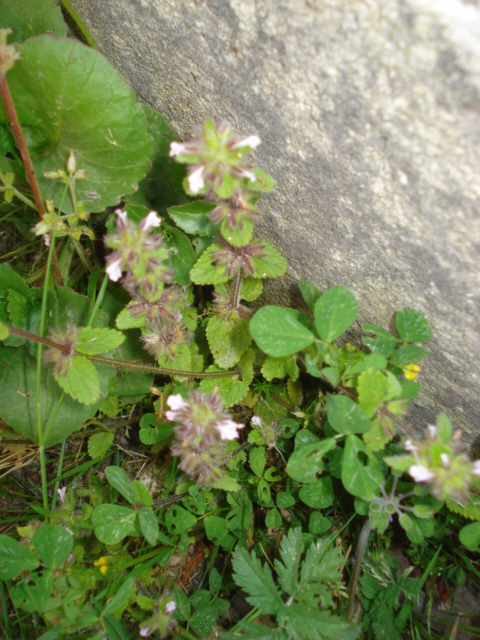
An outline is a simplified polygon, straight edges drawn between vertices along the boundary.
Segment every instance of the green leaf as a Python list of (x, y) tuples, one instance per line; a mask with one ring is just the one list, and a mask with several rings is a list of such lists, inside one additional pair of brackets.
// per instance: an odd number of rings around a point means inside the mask
[(240, 298), (248, 302), (254, 301), (261, 295), (263, 288), (263, 284), (262, 280), (256, 279), (251, 277), (247, 277), (242, 280), (240, 292)]
[(179, 228), (190, 235), (211, 236), (216, 233), (216, 226), (210, 220), (207, 215), (211, 211), (217, 206), (202, 200), (198, 200), (190, 203), (168, 208), (168, 213)]
[(385, 370), (387, 366), (387, 360), (382, 354), (376, 353), (369, 354), (357, 354), (362, 356), (360, 360), (348, 368), (343, 377), (348, 379), (365, 371), (368, 369)]
[(328, 438), (317, 442), (296, 448), (290, 457), (287, 464), (286, 470), (288, 475), (295, 480), (302, 483), (312, 483), (316, 481), (319, 474), (323, 471), (325, 464), (322, 459), (328, 451), (333, 450), (336, 446), (336, 442), (334, 438)]
[(288, 266), (286, 261), (283, 257), (269, 242), (262, 240), (261, 243), (263, 247), (263, 257), (253, 257), (252, 261), (254, 268), (254, 272), (251, 277), (258, 278), (274, 278), (282, 276), (286, 271)]
[[(136, 590), (134, 578), (129, 576), (124, 581), (119, 588), (117, 588), (115, 595), (108, 601), (102, 612), (102, 616), (104, 617), (119, 611), (123, 611), (127, 605), (132, 595)], [(108, 638), (112, 637), (116, 640), (117, 636), (113, 636), (109, 633)], [(124, 640), (123, 636), (118, 636), (118, 640)]]
[(460, 530), (459, 535), (460, 542), (470, 551), (475, 552), (479, 549), (480, 545), (480, 522), (474, 522), (465, 526)]
[(301, 279), (299, 285), (300, 290), (305, 301), (310, 310), (314, 311), (313, 310), (318, 299), (323, 295), (322, 291), (305, 279)]
[(154, 514), (151, 508), (144, 507), (139, 509), (138, 514), (140, 529), (148, 543), (153, 546), (157, 543), (159, 532), (159, 525), (157, 519)]
[[(346, 490), (354, 496), (365, 497), (369, 495), (373, 492), (385, 481), (382, 473), (380, 464), (374, 456), (357, 436), (353, 435), (348, 435), (346, 439), (342, 468), (342, 482)], [(360, 458), (362, 454), (366, 460), (365, 464)]]
[(296, 363), (294, 356), (288, 356), (281, 358), (274, 358), (270, 356), (265, 359), (265, 360), (261, 368), (261, 372), (267, 381), (271, 381), (274, 378), (279, 378), (281, 379), (289, 375), (293, 382), (299, 377), (299, 369)]
[(186, 621), (190, 617), (191, 611), (191, 606), (188, 598), (182, 589), (175, 589), (174, 594), (174, 599), (176, 604), (175, 617), (180, 621)]
[(254, 227), (254, 222), (248, 219), (244, 220), (241, 225), (233, 225), (228, 224), (228, 220), (224, 219), (220, 226), (221, 235), (233, 246), (240, 247), (247, 245), (251, 239)]
[(217, 516), (207, 516), (204, 521), (206, 537), (216, 545), (222, 547), (226, 550), (232, 549), (235, 543), (235, 538), (229, 534), (226, 525), (226, 520)]
[(332, 505), (334, 500), (333, 484), (331, 478), (327, 476), (328, 477), (320, 478), (312, 483), (308, 484), (300, 489), (299, 496), (304, 503), (313, 508), (324, 509)]
[(103, 431), (105, 432), (96, 433), (89, 437), (88, 442), (88, 451), (89, 455), (92, 459), (103, 458), (111, 446), (113, 442), (114, 438), (114, 433), (110, 431)]
[(248, 190), (255, 191), (261, 193), (266, 193), (271, 192), (274, 188), (275, 184), (273, 179), (265, 172), (257, 167), (253, 167), (252, 170), (256, 177), (255, 182), (248, 182)]
[(9, 330), (7, 326), (1, 322), (0, 323), (0, 341), (3, 341), (7, 339), (10, 334)]
[(179, 506), (176, 505), (169, 508), (165, 515), (165, 523), (169, 532), (176, 535), (186, 532), (196, 524), (197, 520), (195, 515)]
[(21, 293), (14, 289), (9, 289), (7, 296), (7, 310), (12, 323), (19, 328), (23, 325), (23, 320), (28, 303), (28, 299)]
[(302, 315), (299, 311), (289, 308), (283, 308), (271, 305), (267, 305), (259, 309), (250, 321), (250, 331), (255, 341), (261, 350), (273, 357), (282, 357), (291, 355), (309, 346), (314, 340), (314, 336), (304, 325), (301, 321)]
[(263, 472), (265, 468), (266, 463), (265, 452), (265, 447), (253, 447), (250, 452), (249, 457), (249, 463), (252, 470), (259, 479), (263, 476)]
[(0, 534), (0, 579), (5, 580), (9, 580), (14, 579), (24, 571), (33, 571), (38, 567), (39, 563), (38, 559), (25, 547), (8, 535)]
[(219, 616), (226, 613), (230, 606), (229, 600), (218, 598), (207, 607), (201, 607), (196, 610), (189, 620), (189, 624), (193, 631), (198, 634), (200, 638), (205, 638), (211, 635), (215, 626)]
[(94, 509), (92, 516), (92, 523), (94, 527), (96, 538), (105, 544), (116, 544), (122, 541), (126, 536), (135, 532), (135, 524), (136, 514), (132, 509), (123, 506), (110, 504), (101, 504)]
[(420, 313), (410, 308), (404, 310), (396, 313), (395, 321), (398, 332), (403, 340), (414, 343), (428, 341), (431, 337), (431, 332), (425, 319)]
[(216, 243), (209, 246), (201, 255), (191, 270), (189, 275), (192, 282), (196, 284), (206, 285), (210, 284), (215, 285), (227, 282), (230, 278), (227, 272), (226, 265), (222, 264), (217, 265), (214, 256), (211, 255), (223, 247)]
[(124, 342), (125, 338), (124, 334), (114, 329), (104, 328), (95, 328), (87, 327), (82, 329), (74, 346), (75, 351), (87, 355), (95, 355), (105, 353), (114, 349)]
[[(40, 36), (17, 46), (21, 57), (7, 74), (10, 89), (15, 98), (16, 110), (26, 138), (44, 199), (52, 201), (57, 208), (62, 202), (62, 209), (68, 213), (73, 213), (73, 205), (69, 198), (63, 198), (64, 186), (61, 181), (45, 178), (45, 172), (65, 170), (71, 149), (76, 153), (76, 168), (88, 171), (87, 177), (76, 182), (76, 194), (87, 212), (102, 211), (107, 207), (117, 205), (124, 195), (135, 190), (138, 182), (148, 170), (148, 160), (153, 144), (147, 133), (146, 118), (131, 89), (98, 52), (75, 40)], [(4, 107), (0, 104), (0, 121), (8, 123)]]
[(159, 421), (157, 414), (149, 413), (143, 415), (140, 421), (140, 426), (139, 437), (142, 444), (151, 445), (167, 440), (173, 436), (173, 425), (171, 422), (163, 420)]
[(300, 575), (299, 570), (301, 558), (305, 547), (303, 540), (301, 527), (290, 528), (288, 535), (283, 536), (280, 548), (281, 562), (277, 559), (274, 563), (278, 577), (278, 581), (282, 589), (289, 594), (294, 594), (298, 587)]
[(210, 349), (216, 364), (223, 369), (228, 369), (238, 362), (242, 355), (248, 348), (252, 340), (249, 331), (249, 322), (246, 318), (238, 317), (230, 321), (226, 321), (216, 316), (212, 316), (207, 325), (206, 334)]
[(44, 525), (35, 532), (32, 539), (32, 544), (42, 563), (50, 569), (59, 569), (63, 567), (73, 548), (73, 537), (64, 527), (57, 525)]
[(424, 358), (429, 352), (425, 349), (416, 345), (409, 344), (405, 344), (400, 347), (393, 352), (390, 357), (390, 361), (393, 363), (401, 366), (402, 365), (411, 363), (418, 362)]
[(122, 467), (114, 466), (110, 466), (105, 468), (105, 474), (109, 484), (119, 492), (126, 500), (132, 504), (135, 504), (135, 492), (134, 485), (125, 471)]
[(374, 369), (368, 369), (359, 376), (357, 383), (358, 399), (359, 406), (369, 417), (373, 417), (375, 411), (387, 398), (389, 387), (387, 379), (382, 372)]
[[(229, 408), (241, 402), (249, 391), (249, 384), (232, 376), (233, 377), (218, 377), (202, 379), (199, 385), (199, 389), (203, 392), (208, 394), (212, 393), (214, 389), (218, 388), (218, 392), (223, 401), (224, 408)], [(207, 372), (214, 371), (221, 371), (215, 364), (207, 368)]]
[(276, 528), (281, 527), (282, 523), (282, 517), (278, 509), (274, 508), (270, 509), (265, 518), (265, 526), (268, 528)]
[(135, 495), (135, 505), (143, 505), (147, 507), (152, 507), (153, 503), (153, 498), (149, 490), (138, 480), (133, 480), (132, 483), (134, 487)]
[(0, 6), (0, 28), (8, 28), (12, 29), (12, 33), (9, 37), (9, 41), (21, 42), (35, 36), (47, 33), (57, 36), (65, 36), (67, 31), (66, 25), (63, 19), (59, 4), (54, 0), (27, 0), (29, 2), (16, 0), (3, 0)]
[(423, 542), (424, 538), (423, 534), (415, 518), (410, 516), (403, 512), (398, 519), (400, 524), (404, 530), (407, 535), (408, 539), (415, 544), (420, 544)]
[(344, 434), (363, 433), (369, 430), (371, 423), (367, 414), (350, 398), (346, 396), (327, 394), (327, 401), (326, 405), (328, 421), (331, 427), (338, 433)]
[(393, 351), (397, 343), (397, 339), (389, 332), (381, 327), (371, 324), (362, 324), (362, 330), (366, 332), (375, 333), (378, 338), (364, 337), (362, 339), (363, 344), (369, 347), (372, 352), (380, 354), (388, 358)]
[(248, 595), (246, 599), (250, 604), (258, 609), (261, 614), (274, 615), (283, 607), (283, 602), (277, 588), (274, 583), (270, 569), (266, 566), (263, 568), (260, 561), (253, 552), (250, 556), (246, 549), (237, 546), (233, 554), (232, 561), (235, 583), (245, 591)]
[(358, 311), (358, 305), (353, 295), (346, 289), (340, 286), (337, 286), (330, 289), (320, 297), (315, 304), (314, 314), (315, 324), (319, 335), (321, 339), (327, 342), (331, 342), (339, 337), (352, 325), (356, 318)]
[(57, 374), (54, 377), (59, 386), (74, 399), (83, 404), (90, 405), (97, 402), (99, 398), (100, 388), (97, 371), (93, 363), (89, 360), (82, 356), (77, 356), (71, 358), (66, 376)]
[(174, 276), (173, 280), (176, 284), (184, 286), (190, 284), (190, 280), (189, 273), (196, 261), (196, 255), (190, 240), (181, 230), (165, 225), (163, 225), (167, 247), (171, 250), (171, 262), (174, 269)]
[(331, 539), (325, 538), (310, 545), (307, 551), (304, 563), (301, 568), (301, 576), (298, 597), (299, 601), (309, 605), (313, 604), (324, 608), (334, 606), (333, 595), (338, 593), (338, 589), (342, 587), (342, 576), (345, 560), (342, 556), (341, 549), (332, 545)]
[(330, 529), (332, 525), (332, 521), (328, 518), (324, 516), (318, 511), (313, 511), (310, 516), (309, 523), (309, 530), (312, 534), (317, 535), (324, 533)]
[(213, 484), (213, 488), (220, 489), (224, 491), (235, 492), (239, 491), (241, 489), (241, 485), (233, 478), (225, 474), (215, 480)]

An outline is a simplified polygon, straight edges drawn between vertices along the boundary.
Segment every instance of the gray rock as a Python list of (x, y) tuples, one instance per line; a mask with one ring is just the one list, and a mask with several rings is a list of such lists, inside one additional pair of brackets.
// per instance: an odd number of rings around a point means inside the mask
[(419, 431), (444, 410), (471, 442), (478, 436), (480, 363), (479, 310), (480, 178), (478, 172), (479, 160), (480, 16), (478, 2), (455, 0), (176, 0), (73, 0), (73, 4), (103, 52), (133, 87), (140, 99), (160, 110), (184, 140), (206, 119), (229, 120), (241, 134), (259, 133), (264, 143), (257, 153), (258, 162), (277, 182), (276, 192), (264, 199), (264, 218), (258, 233), (271, 240), (290, 262), (287, 276), (268, 290), (268, 300), (284, 305), (296, 300), (298, 279), (307, 278), (322, 289), (341, 283), (358, 297), (361, 321), (390, 326), (394, 311), (411, 305), (429, 318), (435, 337), (430, 343), (431, 354), (422, 371), (422, 392), (410, 417)]

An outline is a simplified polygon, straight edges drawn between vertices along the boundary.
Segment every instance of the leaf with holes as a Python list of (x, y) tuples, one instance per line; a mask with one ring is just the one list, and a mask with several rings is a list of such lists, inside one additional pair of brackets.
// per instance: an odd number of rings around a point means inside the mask
[(165, 523), (170, 534), (180, 534), (188, 531), (196, 524), (197, 520), (195, 515), (179, 506), (176, 505), (169, 508), (165, 515)]
[(356, 435), (348, 435), (346, 441), (342, 467), (342, 481), (345, 488), (348, 492), (355, 496), (362, 497), (366, 497), (372, 494), (384, 481), (383, 475), (380, 464), (376, 458)]

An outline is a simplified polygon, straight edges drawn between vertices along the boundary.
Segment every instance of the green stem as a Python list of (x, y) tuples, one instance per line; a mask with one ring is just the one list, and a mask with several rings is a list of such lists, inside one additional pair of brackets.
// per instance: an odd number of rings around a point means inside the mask
[(66, 442), (66, 440), (64, 440), (61, 445), (60, 455), (58, 463), (57, 470), (56, 480), (53, 491), (51, 510), (52, 514), (55, 509), (57, 499), (57, 495), (60, 484), (60, 478), (62, 473)]
[(355, 598), (362, 564), (371, 530), (370, 520), (367, 519), (364, 524), (361, 531), (357, 551), (354, 570), (350, 586), (347, 613), (347, 621), (351, 622), (354, 610)]
[[(82, 354), (78, 354), (94, 362), (120, 368), (133, 370), (162, 375), (196, 378), (201, 379), (207, 378), (228, 377), (239, 375), (239, 371), (200, 372), (187, 371), (175, 369), (171, 369), (139, 364), (107, 358), (100, 356)], [(70, 350), (65, 346), (48, 339), (12, 326), (5, 325), (12, 334), (20, 336), (46, 346), (57, 349), (66, 354), (70, 354)]]
[(87, 327), (92, 327), (94, 321), (97, 313), (103, 301), (104, 296), (106, 291), (109, 279), (107, 274), (105, 274), (104, 278), (101, 285), (93, 308), (87, 323)]
[(91, 48), (97, 49), (96, 43), (83, 22), (69, 1), (70, 0), (61, 0), (63, 5), (65, 9), (69, 14), (81, 32), (86, 41)]

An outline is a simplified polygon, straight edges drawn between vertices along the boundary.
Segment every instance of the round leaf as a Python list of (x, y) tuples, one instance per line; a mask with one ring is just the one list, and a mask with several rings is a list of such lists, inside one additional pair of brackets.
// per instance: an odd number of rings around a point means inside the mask
[(473, 551), (477, 551), (480, 546), (480, 522), (474, 522), (465, 526), (460, 530), (459, 537), (461, 542), (468, 550)]
[[(138, 182), (148, 170), (152, 141), (147, 132), (146, 118), (132, 91), (120, 76), (97, 51), (75, 40), (40, 36), (17, 47), (21, 57), (8, 73), (9, 84), (24, 131), (44, 198), (53, 201), (56, 207), (61, 203), (64, 186), (61, 181), (45, 178), (44, 173), (65, 170), (71, 149), (76, 153), (76, 168), (88, 171), (87, 177), (76, 182), (77, 198), (82, 200), (86, 211), (101, 211), (109, 206), (118, 204), (124, 195), (136, 190)], [(73, 207), (70, 198), (65, 198), (62, 209), (71, 214)], [(4, 107), (0, 105), (0, 122), (8, 122)]]
[(316, 482), (306, 485), (300, 489), (299, 496), (304, 503), (313, 508), (324, 509), (332, 505), (334, 498), (333, 485), (330, 477), (319, 478)]
[(129, 503), (135, 503), (135, 490), (132, 482), (123, 468), (114, 466), (110, 466), (105, 469), (105, 474), (110, 485), (116, 489)]
[(314, 336), (300, 321), (301, 313), (293, 309), (267, 305), (258, 310), (250, 321), (250, 331), (259, 348), (270, 356), (279, 357), (291, 355), (309, 346), (314, 340)]
[(330, 426), (337, 432), (342, 434), (363, 433), (369, 430), (371, 423), (369, 418), (363, 410), (350, 398), (346, 396), (327, 394), (327, 415)]
[(66, 529), (58, 525), (44, 525), (34, 533), (32, 540), (33, 545), (43, 564), (50, 569), (58, 569), (62, 567), (72, 551), (73, 545), (73, 537)]
[(405, 309), (405, 310), (397, 312), (395, 319), (397, 329), (401, 338), (408, 342), (425, 342), (431, 338), (431, 332), (425, 319), (420, 313), (410, 308)]
[[(367, 496), (376, 490), (382, 483), (384, 479), (379, 462), (370, 452), (361, 440), (354, 435), (348, 435), (346, 441), (342, 469), (342, 481), (346, 490), (354, 496), (362, 497)], [(367, 461), (365, 464), (360, 458), (360, 453), (367, 457)]]
[(105, 544), (116, 544), (135, 531), (134, 523), (136, 516), (135, 512), (129, 508), (117, 505), (107, 504), (103, 504), (96, 507), (92, 515), (92, 523), (94, 527), (96, 537)]
[(344, 333), (353, 324), (358, 312), (358, 305), (353, 295), (346, 289), (340, 286), (337, 286), (330, 289), (318, 299), (315, 305), (314, 315), (316, 328), (321, 339), (327, 342), (332, 342)]
[(0, 579), (6, 580), (15, 579), (21, 572), (29, 570), (31, 571), (37, 568), (39, 563), (37, 558), (25, 547), (17, 541), (6, 535), (0, 533)]

